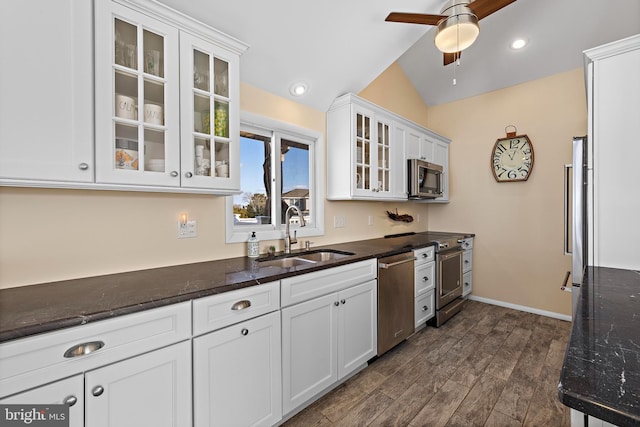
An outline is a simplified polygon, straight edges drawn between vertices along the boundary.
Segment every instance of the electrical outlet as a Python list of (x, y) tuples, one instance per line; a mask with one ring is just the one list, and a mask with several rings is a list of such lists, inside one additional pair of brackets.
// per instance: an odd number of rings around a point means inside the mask
[(374, 224), (374, 219), (372, 215), (368, 215), (368, 225), (371, 226)]
[(346, 224), (346, 220), (344, 216), (342, 215), (336, 215), (338, 216), (334, 216), (334, 228), (344, 228)]
[(417, 214), (417, 222), (420, 223), (421, 221), (421, 219), (420, 214)]
[(197, 224), (195, 220), (188, 220), (185, 225), (179, 221), (177, 225), (178, 234), (177, 235), (178, 239), (189, 238), (193, 238), (197, 237)]

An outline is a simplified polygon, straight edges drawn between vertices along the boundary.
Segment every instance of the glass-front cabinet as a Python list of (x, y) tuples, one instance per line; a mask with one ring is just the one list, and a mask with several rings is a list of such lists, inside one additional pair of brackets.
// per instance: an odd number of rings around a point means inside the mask
[[(156, 19), (158, 15), (125, 6), (111, 0), (97, 0), (96, 6), (96, 183), (111, 185), (133, 185), (163, 188), (174, 187), (190, 191), (198, 190), (228, 194), (239, 190), (239, 53), (234, 50), (226, 50), (213, 42), (216, 36), (207, 41), (192, 34), (174, 22)], [(198, 34), (205, 34), (208, 28), (196, 27)]]
[(227, 52), (210, 43), (189, 34), (181, 33), (181, 96), (182, 122), (181, 141), (182, 149), (181, 168), (183, 172), (182, 185), (188, 187), (234, 189), (239, 188), (239, 136), (238, 75), (238, 57)]

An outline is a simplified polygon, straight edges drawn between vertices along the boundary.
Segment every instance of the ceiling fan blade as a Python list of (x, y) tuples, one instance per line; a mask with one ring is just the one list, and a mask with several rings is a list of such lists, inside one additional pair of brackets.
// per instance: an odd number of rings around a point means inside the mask
[(454, 62), (459, 58), (461, 57), (461, 51), (457, 52), (451, 53), (443, 53), (443, 65), (445, 66), (450, 64)]
[(397, 22), (418, 24), (429, 25), (436, 25), (442, 19), (446, 18), (446, 16), (440, 15), (421, 14), (415, 13), (407, 13), (391, 12), (384, 21), (391, 22)]
[(475, 0), (468, 4), (468, 6), (476, 15), (479, 20), (491, 14), (512, 3), (517, 0)]

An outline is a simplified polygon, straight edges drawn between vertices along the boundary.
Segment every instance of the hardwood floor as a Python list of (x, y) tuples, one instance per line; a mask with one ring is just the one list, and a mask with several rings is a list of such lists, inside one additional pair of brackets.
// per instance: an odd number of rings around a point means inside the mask
[(333, 426), (492, 426), (499, 427), (522, 426), (570, 426), (570, 410), (560, 403), (557, 396), (557, 386), (571, 323), (533, 314), (467, 300), (464, 310), (440, 328), (427, 327), (375, 361), (368, 367), (285, 423), (286, 427)]

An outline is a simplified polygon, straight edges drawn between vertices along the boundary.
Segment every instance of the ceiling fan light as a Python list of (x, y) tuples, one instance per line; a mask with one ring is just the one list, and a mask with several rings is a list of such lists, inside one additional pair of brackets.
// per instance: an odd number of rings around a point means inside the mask
[(479, 34), (479, 29), (477, 17), (472, 14), (453, 15), (445, 19), (438, 24), (435, 39), (435, 45), (441, 52), (448, 53), (453, 53), (464, 50), (473, 44)]

